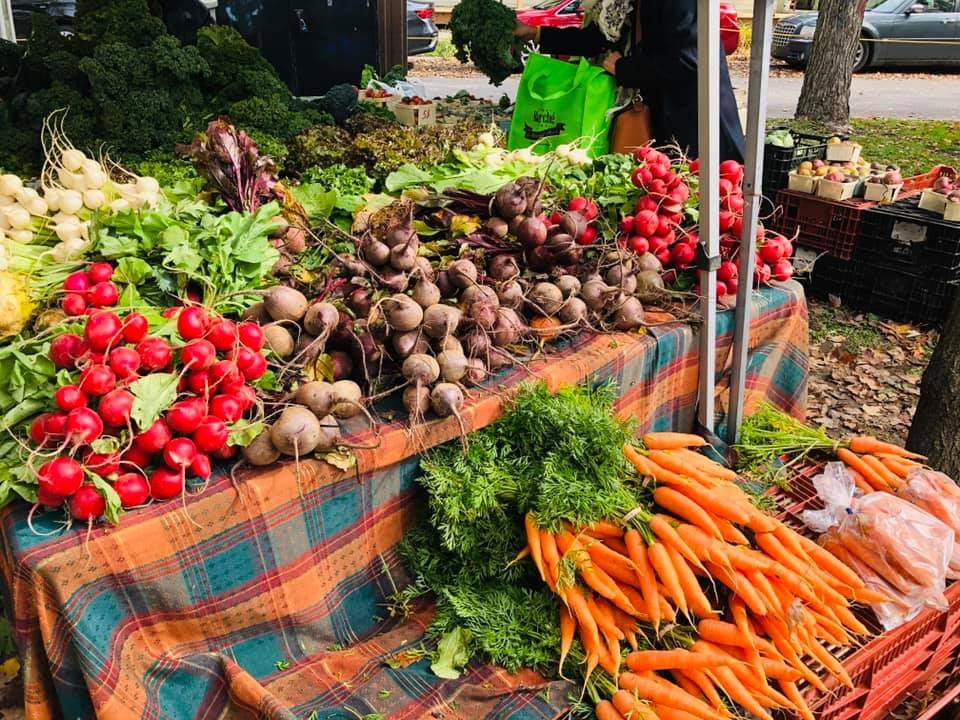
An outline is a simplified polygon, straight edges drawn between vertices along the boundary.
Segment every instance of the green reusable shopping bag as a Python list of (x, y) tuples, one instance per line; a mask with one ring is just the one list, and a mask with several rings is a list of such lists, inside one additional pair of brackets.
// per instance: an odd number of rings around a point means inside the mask
[(592, 158), (607, 153), (610, 121), (606, 114), (616, 103), (616, 80), (601, 68), (582, 59), (576, 64), (532, 53), (528, 59), (519, 84), (508, 140), (509, 149), (528, 147), (536, 143), (535, 151), (543, 153), (580, 138), (593, 139), (587, 150)]

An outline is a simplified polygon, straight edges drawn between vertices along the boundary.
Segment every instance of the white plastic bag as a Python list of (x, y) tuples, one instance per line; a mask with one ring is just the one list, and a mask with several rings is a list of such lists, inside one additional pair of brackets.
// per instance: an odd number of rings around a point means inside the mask
[(869, 589), (887, 596), (890, 600), (872, 606), (885, 629), (890, 630), (912, 618), (927, 606), (945, 611), (947, 604), (944, 595), (947, 574), (955, 543), (954, 531), (940, 520), (908, 501), (885, 492), (858, 493), (852, 478), (841, 463), (829, 463), (822, 474), (814, 478), (814, 484), (825, 505), (824, 510), (804, 511), (803, 520), (812, 529), (823, 534), (819, 542), (863, 578)]

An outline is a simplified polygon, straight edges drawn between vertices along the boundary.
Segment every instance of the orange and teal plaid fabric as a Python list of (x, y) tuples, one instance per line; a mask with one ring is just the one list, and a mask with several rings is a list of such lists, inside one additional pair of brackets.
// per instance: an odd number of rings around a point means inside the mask
[[(415, 483), (418, 451), (455, 438), (460, 430), (451, 419), (431, 423), (414, 432), (401, 420), (354, 433), (351, 442), (373, 448), (356, 450), (357, 466), (345, 472), (317, 460), (219, 476), (182, 506), (171, 500), (127, 515), (118, 527), (60, 529), (51, 516), (37, 516), (29, 528), (26, 507), (7, 507), (2, 516), (4, 591), (23, 665), (27, 719), (202, 720), (241, 718), (276, 720), (348, 720), (378, 713), (385, 718), (541, 720), (561, 715), (569, 685), (547, 682), (531, 671), (512, 676), (500, 669), (477, 665), (455, 682), (434, 677), (421, 651), (431, 608), (417, 607), (409, 619), (387, 617), (384, 600), (407, 581), (396, 555), (396, 542), (423, 515)], [(620, 389), (618, 412), (638, 418), (640, 431), (692, 428), (697, 395), (697, 344), (692, 328), (673, 322), (643, 334), (585, 337), (532, 365), (532, 373), (552, 384), (613, 381)], [(791, 284), (757, 294), (752, 329), (748, 407), (765, 398), (791, 412), (802, 414), (805, 396), (807, 329), (806, 306), (799, 286)], [(499, 416), (506, 391), (532, 375), (518, 368), (494, 379), (495, 392), (473, 392), (463, 415), (468, 430), (487, 425)], [(719, 315), (719, 368), (723, 368), (732, 331), (733, 313)], [(718, 398), (724, 407), (723, 371)]]

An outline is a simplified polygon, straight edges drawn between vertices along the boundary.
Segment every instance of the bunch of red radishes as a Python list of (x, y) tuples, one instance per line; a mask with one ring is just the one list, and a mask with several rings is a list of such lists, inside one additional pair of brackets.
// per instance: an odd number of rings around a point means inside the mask
[[(56, 409), (35, 418), (28, 432), (39, 456), (56, 454), (38, 469), (38, 504), (52, 509), (66, 505), (71, 517), (85, 522), (105, 515), (104, 480), (115, 490), (122, 508), (138, 507), (151, 498), (162, 501), (182, 494), (187, 476), (206, 480), (211, 475), (211, 458), (230, 459), (238, 449), (228, 444), (231, 428), (255, 407), (257, 396), (251, 384), (266, 372), (261, 326), (250, 322), (237, 323), (208, 313), (195, 305), (165, 312), (177, 324), (170, 340), (149, 333), (148, 319), (136, 311), (123, 317), (110, 310), (94, 310), (88, 315), (82, 335), (66, 333), (51, 342), (50, 357), (57, 368), (74, 373), (72, 382), (58, 387), (54, 397)], [(149, 427), (137, 427), (134, 410), (138, 381), (157, 373), (167, 373), (177, 385), (176, 398)]]
[(92, 263), (86, 271), (79, 271), (72, 273), (65, 278), (62, 286), (65, 293), (60, 305), (67, 316), (81, 316), (98, 309), (116, 306), (121, 292), (112, 279), (115, 268), (108, 262)]

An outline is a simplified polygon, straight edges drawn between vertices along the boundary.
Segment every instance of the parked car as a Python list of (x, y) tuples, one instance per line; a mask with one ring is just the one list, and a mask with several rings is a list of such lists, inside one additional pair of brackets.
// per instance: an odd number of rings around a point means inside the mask
[[(54, 18), (62, 33), (70, 35), (73, 31), (73, 26), (76, 4), (76, 0), (11, 0), (16, 38), (19, 42), (24, 42), (29, 38), (32, 28), (32, 22), (31, 18), (34, 13), (41, 13), (49, 15)], [(214, 21), (214, 11), (217, 6), (217, 0), (199, 0), (199, 4), (205, 8), (210, 15), (210, 21)], [(176, 35), (175, 19), (170, 26), (172, 31)]]
[[(518, 20), (527, 25), (564, 28), (581, 26), (584, 14), (581, 0), (544, 0), (530, 8), (517, 13)], [(725, 52), (729, 55), (736, 51), (739, 44), (740, 28), (736, 9), (732, 3), (720, 2), (721, 37)]]
[(432, 52), (437, 46), (439, 33), (435, 21), (434, 3), (420, 0), (407, 0), (407, 41), (408, 55), (414, 55)]
[[(868, 0), (860, 41), (857, 46), (854, 67), (855, 72), (882, 65), (960, 65), (960, 0)], [(772, 42), (772, 56), (785, 61), (793, 67), (803, 68), (808, 61), (817, 22), (817, 12), (794, 15), (781, 20), (775, 27)]]

